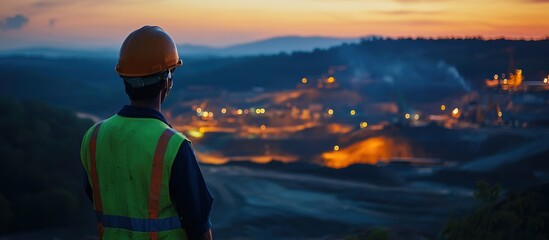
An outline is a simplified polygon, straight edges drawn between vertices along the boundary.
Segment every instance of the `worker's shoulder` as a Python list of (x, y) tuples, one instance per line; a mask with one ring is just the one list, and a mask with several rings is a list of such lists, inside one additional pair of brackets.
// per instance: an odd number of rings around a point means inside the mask
[(84, 136), (84, 140), (88, 139), (90, 138), (92, 133), (94, 130), (102, 125), (107, 122), (112, 121), (112, 119), (117, 115), (115, 115), (108, 118), (97, 122), (92, 125), (86, 132)]
[(112, 116), (106, 119), (99, 121), (95, 123), (88, 129), (86, 134), (90, 134), (93, 130), (103, 125), (105, 125), (105, 123), (112, 122), (113, 120), (116, 116), (115, 114), (114, 116)]
[(104, 122), (102, 121), (94, 123), (91, 127), (90, 126), (84, 135), (84, 139), (89, 139), (87, 138), (91, 137), (91, 135), (95, 128), (96, 128), (101, 124)]
[(173, 128), (168, 128), (168, 130), (172, 131), (174, 133), (173, 137), (183, 142), (188, 141), (186, 142), (190, 142), (190, 141), (184, 134)]

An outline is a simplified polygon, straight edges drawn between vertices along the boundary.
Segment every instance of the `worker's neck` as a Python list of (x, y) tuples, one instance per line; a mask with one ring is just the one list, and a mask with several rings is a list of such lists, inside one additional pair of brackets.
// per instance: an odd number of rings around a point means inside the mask
[(130, 103), (131, 106), (153, 109), (160, 112), (161, 110), (161, 104), (160, 97), (150, 100), (139, 100), (133, 101), (133, 99)]

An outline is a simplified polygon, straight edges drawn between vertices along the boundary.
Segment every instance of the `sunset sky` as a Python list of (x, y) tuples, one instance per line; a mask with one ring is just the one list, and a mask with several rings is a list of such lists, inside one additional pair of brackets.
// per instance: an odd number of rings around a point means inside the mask
[(0, 49), (8, 49), (41, 46), (84, 48), (118, 47), (129, 32), (143, 25), (159, 25), (169, 32), (178, 43), (187, 43), (216, 46), (224, 46), (278, 36), (294, 35), (309, 36), (357, 37), (372, 35), (393, 36), (426, 36), (430, 37), (447, 36), (471, 36), (523, 38), (541, 38), (549, 35), (549, 0), (328, 0), (278, 0), (274, 1), (252, 0), (206, 0), (202, 1), (176, 0), (1, 0), (0, 5)]

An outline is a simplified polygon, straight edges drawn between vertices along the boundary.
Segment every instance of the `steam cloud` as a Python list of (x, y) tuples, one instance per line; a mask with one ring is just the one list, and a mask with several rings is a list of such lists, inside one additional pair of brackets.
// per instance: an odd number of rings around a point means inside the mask
[(400, 53), (396, 52), (390, 53), (358, 53), (350, 51), (342, 52), (341, 58), (345, 60), (352, 73), (350, 82), (358, 86), (362, 85), (365, 92), (371, 96), (378, 95), (380, 99), (385, 95), (396, 93), (398, 95), (410, 101), (420, 101), (424, 102), (441, 100), (449, 95), (466, 93), (471, 91), (471, 87), (458, 71), (456, 67), (441, 60), (430, 59), (418, 53)]

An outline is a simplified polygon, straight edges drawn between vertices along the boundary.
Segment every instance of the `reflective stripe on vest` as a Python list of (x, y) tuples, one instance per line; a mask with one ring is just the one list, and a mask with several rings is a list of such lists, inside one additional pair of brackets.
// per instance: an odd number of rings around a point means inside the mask
[[(93, 201), (96, 212), (103, 212), (102, 204), (99, 187), (99, 184), (96, 165), (96, 148), (97, 136), (102, 123), (101, 121), (94, 129), (91, 137), (89, 147), (90, 145), (90, 162), (91, 160), (90, 169), (90, 173), (92, 181), (91, 186), (92, 184), (93, 196)], [(102, 221), (97, 221), (97, 226), (99, 234), (99, 239), (101, 240), (103, 237), (103, 225)]]
[[(148, 204), (148, 215), (149, 219), (156, 220), (158, 219), (158, 213), (160, 205), (160, 194), (162, 183), (162, 174), (164, 158), (169, 141), (174, 134), (173, 130), (167, 128), (162, 134), (156, 147), (154, 155), (153, 162), (151, 177), (151, 181)], [(158, 231), (149, 231), (149, 235), (152, 240), (158, 239)], [(176, 227), (179, 228), (180, 224)]]
[(151, 177), (151, 182), (148, 203), (148, 219), (134, 218), (125, 216), (103, 215), (102, 201), (100, 193), (96, 164), (96, 150), (97, 136), (102, 123), (99, 123), (95, 128), (90, 139), (90, 158), (91, 164), (90, 169), (90, 173), (92, 180), (93, 197), (98, 225), (99, 234), (99, 239), (103, 239), (103, 227), (116, 228), (120, 228), (132, 231), (141, 232), (149, 232), (149, 235), (152, 240), (158, 239), (158, 231), (171, 230), (181, 228), (179, 217), (176, 216), (172, 217), (159, 219), (160, 194), (162, 183), (162, 173), (164, 162), (164, 158), (168, 144), (171, 138), (176, 133), (171, 129), (166, 129), (161, 135), (156, 147), (153, 159)]
[(119, 228), (139, 232), (157, 232), (181, 228), (180, 220), (178, 216), (173, 217), (158, 219), (148, 219), (132, 218), (124, 216), (106, 215), (96, 212), (97, 220), (102, 222), (104, 227), (113, 228)]

